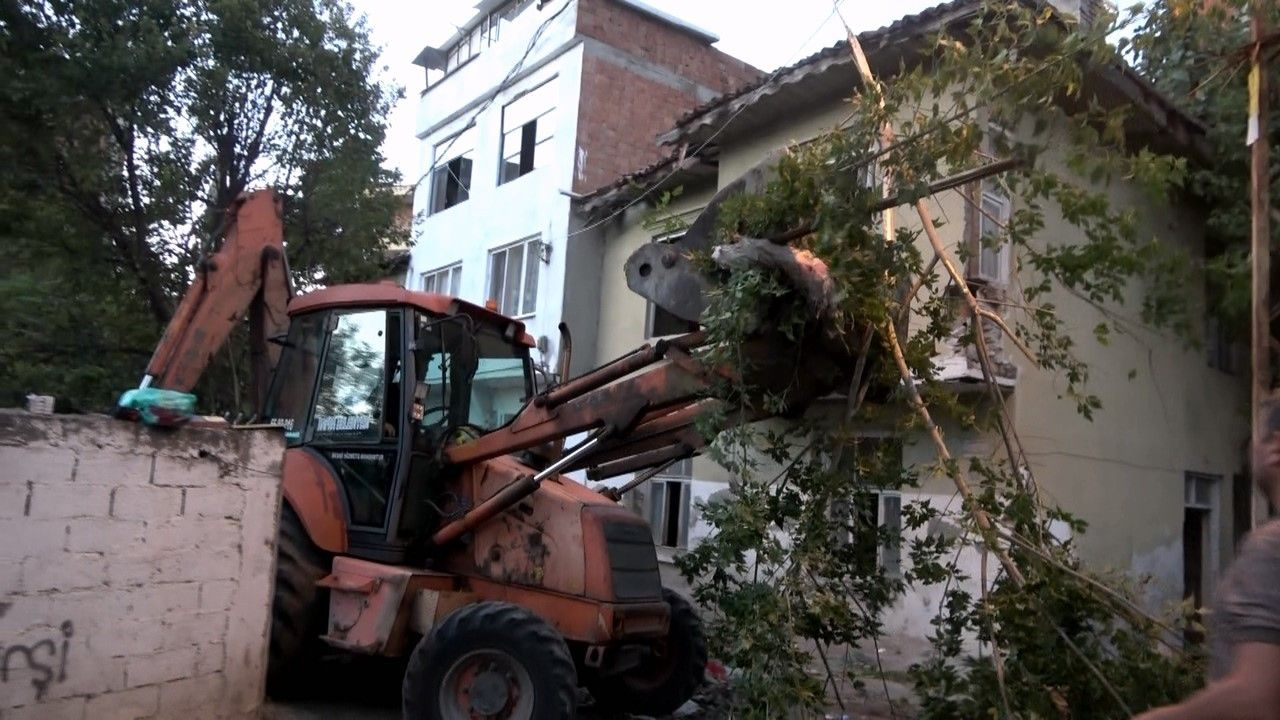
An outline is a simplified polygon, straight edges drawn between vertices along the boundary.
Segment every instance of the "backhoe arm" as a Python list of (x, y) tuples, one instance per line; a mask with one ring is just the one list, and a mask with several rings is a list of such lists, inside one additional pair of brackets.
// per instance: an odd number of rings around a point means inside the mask
[(265, 341), (287, 330), (287, 304), (292, 295), (284, 249), (280, 199), (273, 191), (267, 190), (241, 195), (227, 211), (228, 228), (221, 250), (201, 261), (193, 280), (150, 360), (141, 386), (190, 392), (237, 324), (249, 313), (257, 402), (264, 398), (270, 369), (278, 357), (279, 348)]

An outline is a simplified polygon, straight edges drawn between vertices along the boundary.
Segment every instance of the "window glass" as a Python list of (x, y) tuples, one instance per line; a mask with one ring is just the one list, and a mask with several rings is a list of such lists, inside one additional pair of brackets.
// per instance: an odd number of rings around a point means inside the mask
[(461, 263), (427, 272), (422, 274), (421, 288), (425, 292), (447, 295), (455, 297), (459, 295), (460, 287)]
[(420, 316), (418, 324), (418, 377), (426, 387), (423, 403), (425, 412), (421, 422), (424, 427), (464, 423), (491, 430), (510, 422), (528, 400), (532, 392), (531, 369), (526, 348), (506, 342), (494, 326), (479, 326), (473, 336), (462, 323), (445, 319), (434, 322), (426, 316)]
[(286, 440), (292, 443), (300, 440), (315, 383), (325, 331), (325, 319), (329, 316), (325, 311), (294, 318), (291, 322), (273, 380), (265, 412), (269, 422), (284, 428)]
[(331, 318), (332, 331), (317, 396), (315, 416), (312, 421), (314, 437), (321, 440), (376, 441), (381, 437), (384, 409), (384, 375), (386, 368), (386, 312), (382, 310), (335, 313)]
[(435, 213), (457, 205), (467, 200), (471, 189), (473, 160), (476, 146), (477, 129), (473, 126), (459, 134), (436, 145), (431, 175), (432, 181), (430, 212)]
[(503, 108), (501, 163), (499, 173), (499, 184), (518, 178), (547, 163), (551, 145), (550, 141), (554, 134), (554, 81), (549, 81), (511, 102)]
[(497, 304), (499, 312), (509, 316), (525, 316), (535, 312), (539, 266), (540, 262), (536, 244), (540, 240), (536, 237), (491, 252), (489, 282), (486, 297)]

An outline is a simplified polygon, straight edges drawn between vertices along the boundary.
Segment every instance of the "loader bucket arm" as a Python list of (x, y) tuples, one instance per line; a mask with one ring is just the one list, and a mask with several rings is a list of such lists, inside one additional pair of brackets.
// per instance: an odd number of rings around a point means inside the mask
[(266, 341), (288, 329), (287, 305), (292, 295), (284, 249), (280, 199), (273, 191), (265, 190), (239, 196), (228, 211), (228, 228), (221, 250), (201, 261), (194, 278), (149, 362), (142, 386), (187, 392), (192, 389), (237, 324), (250, 314), (250, 329), (258, 403), (262, 401), (269, 372), (279, 354), (279, 348)]

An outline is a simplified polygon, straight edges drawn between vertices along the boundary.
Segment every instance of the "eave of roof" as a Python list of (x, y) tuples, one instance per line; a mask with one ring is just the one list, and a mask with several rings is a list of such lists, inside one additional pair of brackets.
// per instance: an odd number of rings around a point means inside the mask
[[(659, 136), (658, 141), (662, 145), (705, 144), (726, 134), (738, 134), (782, 119), (807, 102), (841, 96), (831, 92), (846, 93), (860, 82), (847, 41), (841, 41), (791, 65), (778, 69), (762, 80), (716, 98), (688, 112), (677, 121), (673, 129)], [(1128, 66), (1117, 65), (1095, 71), (1094, 79), (1103, 83), (1146, 113), (1160, 129), (1173, 133), (1174, 141), (1193, 157), (1205, 157), (1208, 151), (1203, 140), (1205, 129), (1202, 123), (1181, 109)], [(983, 0), (952, 0), (900, 19), (882, 28), (857, 34), (859, 42), (872, 60), (900, 49), (899, 44), (972, 17), (983, 9)], [(1044, 0), (1021, 0), (1028, 5), (1044, 7)]]
[(617, 212), (643, 195), (661, 188), (668, 189), (687, 185), (703, 180), (713, 184), (718, 176), (716, 164), (703, 156), (682, 156), (677, 152), (650, 165), (622, 176), (613, 182), (575, 199), (578, 210), (587, 218), (593, 219)]

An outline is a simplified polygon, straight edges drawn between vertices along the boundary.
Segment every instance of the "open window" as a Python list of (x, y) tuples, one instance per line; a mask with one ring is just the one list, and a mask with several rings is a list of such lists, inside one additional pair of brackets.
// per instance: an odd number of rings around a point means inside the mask
[(650, 481), (649, 497), (650, 509), (649, 518), (655, 544), (664, 547), (682, 549), (687, 547), (690, 523), (692, 466), (692, 458), (684, 458), (673, 463)]
[(473, 160), (475, 156), (477, 129), (472, 127), (436, 145), (431, 173), (432, 183), (430, 211), (433, 214), (455, 206), (468, 200), (471, 188)]
[(834, 544), (852, 549), (860, 575), (870, 575), (879, 567), (888, 578), (901, 577), (901, 550), (899, 541), (902, 525), (902, 498), (898, 486), (902, 471), (902, 444), (898, 439), (889, 437), (861, 437), (841, 451), (836, 470), (853, 476), (856, 493), (833, 502), (831, 506), (832, 518), (842, 526), (832, 539)]
[[(1012, 215), (1012, 197), (997, 175), (974, 183), (964, 188), (967, 198), (965, 220), (965, 237), (968, 278), (989, 285), (1007, 287), (1010, 281), (1012, 258), (1012, 247), (1007, 235), (1007, 227)], [(995, 121), (988, 121), (981, 152), (990, 160), (1005, 157), (1010, 146), (1010, 134)]]
[(549, 81), (522, 95), (503, 108), (502, 123), (501, 161), (499, 185), (521, 177), (546, 164), (554, 132), (554, 82)]

